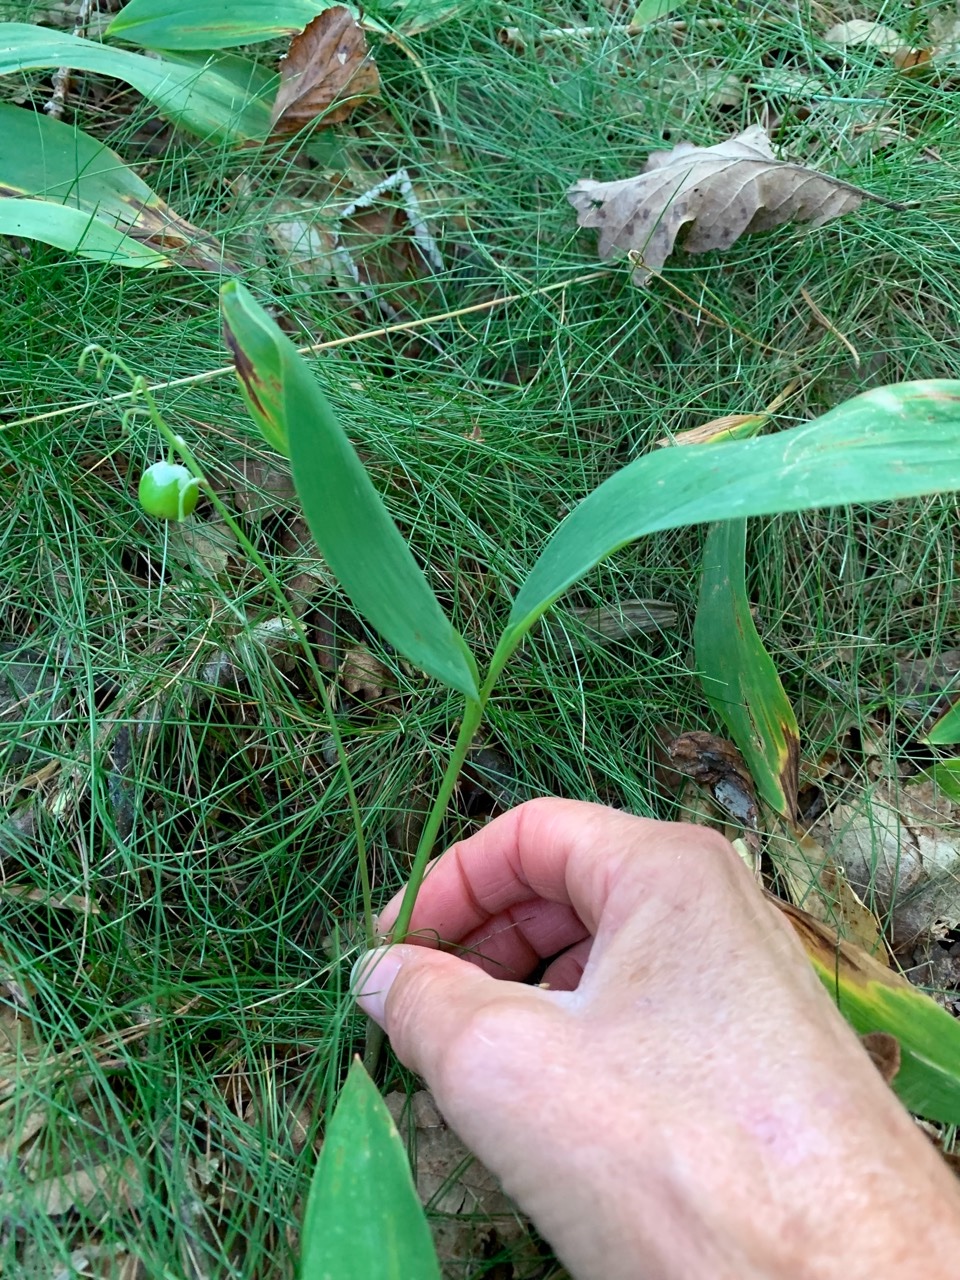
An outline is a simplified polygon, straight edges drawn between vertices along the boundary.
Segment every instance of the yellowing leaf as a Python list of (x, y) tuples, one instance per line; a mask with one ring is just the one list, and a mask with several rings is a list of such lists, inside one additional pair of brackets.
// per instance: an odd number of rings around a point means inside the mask
[(704, 546), (701, 591), (694, 627), (695, 653), (704, 693), (713, 710), (721, 716), (748, 766), (762, 799), (785, 818), (792, 819), (796, 808), (800, 747), (797, 720), (775, 668), (754, 624), (745, 585), (746, 520), (730, 520), (711, 527)]
[(566, 193), (577, 214), (580, 226), (599, 230), (598, 250), (600, 258), (611, 258), (616, 251), (639, 255), (633, 280), (644, 285), (652, 272), (660, 270), (678, 243), (691, 254), (729, 248), (744, 234), (770, 229), (790, 221), (809, 222), (813, 227), (856, 209), (864, 199), (881, 200), (870, 193), (803, 166), (776, 160), (767, 133), (757, 125), (707, 149), (683, 141), (670, 151), (651, 153), (640, 175), (612, 183), (581, 179)]
[(179, 216), (113, 151), (86, 134), (41, 113), (0, 103), (0, 198), (17, 202), (11, 209), (0, 209), (0, 221), (7, 229), (16, 213), (20, 219), (16, 233), (124, 265), (163, 266), (177, 264), (193, 270), (234, 271), (218, 241)]
[(920, 1115), (949, 1124), (960, 1123), (960, 1022), (896, 973), (858, 947), (838, 939), (832, 930), (802, 911), (776, 899), (771, 900), (790, 920), (815, 970), (845, 1018), (862, 1035), (883, 1031), (897, 1040), (900, 1046), (900, 1064), (891, 1085), (905, 1105)]

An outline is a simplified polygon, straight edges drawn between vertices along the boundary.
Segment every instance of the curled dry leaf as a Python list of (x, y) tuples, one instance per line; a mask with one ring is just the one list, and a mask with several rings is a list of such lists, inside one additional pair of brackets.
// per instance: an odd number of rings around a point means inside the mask
[(301, 32), (292, 38), (288, 52), (280, 64), (281, 81), (271, 118), (272, 137), (294, 133), (319, 117), (324, 127), (347, 119), (356, 106), (380, 93), (380, 78), (362, 30), (347, 7), (338, 5), (324, 10)]
[(716, 443), (723, 440), (745, 438), (755, 434), (770, 418), (770, 412), (759, 414), (727, 414), (696, 427), (670, 436), (660, 438), (656, 443), (659, 447), (676, 446), (687, 446), (706, 443)]
[(667, 745), (666, 752), (673, 768), (678, 773), (691, 779), (709, 791), (713, 799), (723, 811), (749, 831), (756, 831), (759, 821), (759, 813), (754, 784), (743, 758), (733, 743), (705, 732), (692, 731), (680, 735)]
[(577, 211), (580, 226), (599, 230), (598, 256), (607, 259), (618, 251), (639, 256), (633, 279), (640, 286), (661, 269), (679, 241), (687, 252), (696, 253), (728, 248), (744, 234), (771, 229), (789, 221), (809, 222), (813, 227), (856, 209), (865, 198), (889, 204), (870, 193), (803, 166), (776, 160), (766, 131), (754, 125), (742, 133), (706, 149), (683, 141), (668, 152), (652, 152), (640, 175), (619, 181), (603, 183), (584, 178), (567, 191), (568, 199)]

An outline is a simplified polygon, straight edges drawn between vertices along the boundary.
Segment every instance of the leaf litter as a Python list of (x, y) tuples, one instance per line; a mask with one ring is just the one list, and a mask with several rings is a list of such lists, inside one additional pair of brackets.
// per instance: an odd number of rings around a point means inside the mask
[(815, 227), (857, 209), (865, 199), (898, 209), (900, 205), (805, 166), (776, 159), (767, 131), (757, 124), (739, 134), (707, 148), (683, 141), (669, 151), (651, 153), (640, 175), (610, 183), (581, 178), (567, 193), (581, 227), (599, 230), (598, 253), (606, 261), (618, 252), (635, 256), (634, 282), (642, 286), (653, 274), (660, 271), (677, 246), (692, 254), (728, 249), (743, 235), (768, 230), (794, 220)]
[(417, 1189), (421, 1199), (431, 1212), (435, 1245), (445, 1280), (476, 1274), (473, 1269), (479, 1259), (492, 1260), (499, 1253), (509, 1251), (510, 1262), (503, 1274), (513, 1280), (542, 1275), (544, 1262), (527, 1224), (501, 1188), (498, 1179), (477, 1161), (443, 1120), (429, 1091), (421, 1090), (409, 1097), (400, 1091), (388, 1094), (384, 1100), (399, 1130), (411, 1148)]

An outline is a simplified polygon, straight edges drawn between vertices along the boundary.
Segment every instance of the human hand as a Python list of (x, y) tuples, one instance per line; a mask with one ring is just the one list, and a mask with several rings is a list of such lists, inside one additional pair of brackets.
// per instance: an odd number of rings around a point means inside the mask
[[(359, 1004), (385, 1028), (400, 1060), (424, 1077), (449, 1123), (531, 1217), (578, 1280), (856, 1280), (857, 1276), (896, 1280), (952, 1268), (960, 1245), (960, 1197), (950, 1174), (885, 1084), (817, 979), (790, 927), (763, 897), (729, 843), (703, 827), (653, 822), (577, 801), (537, 800), (514, 809), (442, 855), (423, 883), (411, 925), (419, 940), (373, 953), (360, 965)], [(387, 932), (399, 910), (399, 894), (380, 917)], [(547, 959), (541, 987), (523, 983)], [(437, 948), (437, 939), (464, 952), (464, 959)]]

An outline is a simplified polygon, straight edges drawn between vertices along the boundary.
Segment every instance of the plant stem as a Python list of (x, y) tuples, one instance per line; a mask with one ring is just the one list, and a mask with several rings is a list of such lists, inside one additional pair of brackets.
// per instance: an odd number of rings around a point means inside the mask
[[(389, 939), (390, 943), (403, 941), (407, 935), (417, 896), (429, 862), (445, 812), (473, 739), (481, 722), (490, 687), (485, 684), (479, 701), (467, 699), (459, 731), (442, 780), (419, 841), (399, 913)], [(384, 1033), (378, 1024), (368, 1018), (363, 1057), (363, 1064), (371, 1078), (375, 1075), (384, 1043)]]
[(459, 732), (438, 791), (420, 839), (399, 913), (391, 935), (391, 941), (402, 941), (407, 934), (416, 900), (445, 812), (475, 734), (481, 722), (489, 690), (485, 686), (479, 701), (468, 699), (465, 704)]
[(391, 935), (391, 942), (402, 941), (407, 934), (418, 894), (448, 805), (471, 744), (480, 724), (492, 690), (504, 666), (521, 641), (525, 632), (516, 628), (510, 628), (502, 634), (493, 656), (487, 675), (476, 701), (470, 699), (466, 701), (459, 732), (439, 789), (431, 809), (417, 848), (401, 907)]

